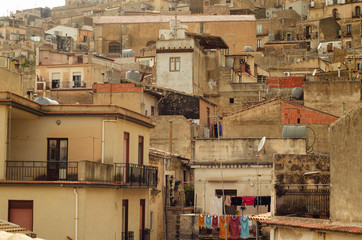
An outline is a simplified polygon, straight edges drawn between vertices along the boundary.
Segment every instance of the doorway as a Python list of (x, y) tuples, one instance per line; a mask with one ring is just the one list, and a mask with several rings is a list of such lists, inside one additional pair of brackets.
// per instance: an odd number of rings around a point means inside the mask
[(68, 155), (68, 139), (48, 139), (48, 145), (47, 172), (47, 180), (51, 181), (60, 180), (66, 180), (67, 178)]

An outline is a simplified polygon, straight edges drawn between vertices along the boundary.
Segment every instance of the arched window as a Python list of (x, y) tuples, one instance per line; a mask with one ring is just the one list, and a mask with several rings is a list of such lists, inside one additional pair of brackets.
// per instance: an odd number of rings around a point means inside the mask
[(356, 17), (360, 17), (360, 6), (356, 6), (355, 9), (355, 15)]
[(109, 48), (108, 50), (110, 50), (107, 52), (112, 53), (120, 53), (121, 49), (120, 43), (118, 42), (111, 42), (110, 44), (109, 42)]
[(334, 19), (337, 19), (338, 17), (338, 10), (337, 9), (333, 9), (333, 10), (332, 14)]

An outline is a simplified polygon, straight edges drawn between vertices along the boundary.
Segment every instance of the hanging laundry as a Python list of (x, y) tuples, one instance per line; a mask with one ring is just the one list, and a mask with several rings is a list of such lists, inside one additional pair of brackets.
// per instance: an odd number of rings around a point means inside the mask
[(261, 206), (268, 206), (268, 212), (270, 212), (271, 197), (269, 196), (262, 196), (260, 197), (255, 197), (254, 203), (254, 207), (258, 205)]
[(200, 214), (199, 216), (198, 223), (199, 228), (200, 227), (204, 227), (205, 225), (205, 215)]
[(220, 197), (219, 199), (217, 196), (213, 196), (212, 198), (211, 196), (210, 203), (210, 214), (215, 215), (222, 215), (223, 213), (222, 208), (223, 210), (222, 198)]
[(254, 196), (249, 196), (241, 198), (243, 199), (243, 206), (247, 205), (254, 206), (255, 198)]
[(230, 233), (230, 238), (233, 239), (239, 239), (240, 234), (239, 227), (240, 223), (239, 218), (238, 216), (231, 216), (233, 217), (229, 217)]
[(205, 218), (205, 227), (211, 228), (212, 226), (212, 216), (210, 215), (206, 215)]
[(242, 197), (232, 197), (231, 200), (231, 205), (234, 206), (241, 206), (242, 204)]
[(241, 215), (240, 219), (241, 227), (240, 236), (241, 238), (246, 239), (250, 237), (249, 228), (249, 221), (247, 215), (246, 217), (242, 217)]
[(219, 217), (217, 215), (213, 215), (215, 216), (212, 216), (212, 227), (215, 228), (219, 228), (219, 224), (218, 221)]
[[(227, 236), (228, 239), (230, 237), (229, 226), (229, 218), (227, 215), (226, 217), (220, 216), (219, 219), (219, 228), (220, 226), (219, 233), (219, 238), (224, 239), (225, 239), (225, 233)], [(225, 225), (226, 223), (226, 227)], [(226, 234), (225, 232), (226, 230)]]
[(226, 205), (224, 206), (229, 206), (230, 208), (231, 204), (231, 196), (227, 195), (226, 195), (224, 204)]

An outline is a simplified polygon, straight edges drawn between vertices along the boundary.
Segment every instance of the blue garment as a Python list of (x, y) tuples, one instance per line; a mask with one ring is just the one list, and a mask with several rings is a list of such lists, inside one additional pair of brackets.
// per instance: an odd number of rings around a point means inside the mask
[(207, 227), (211, 228), (212, 226), (212, 216), (210, 215), (206, 215), (205, 218), (205, 227)]
[(245, 218), (241, 216), (240, 218), (241, 228), (241, 232), (240, 237), (244, 239), (246, 239), (250, 237), (249, 230), (249, 221), (247, 215)]

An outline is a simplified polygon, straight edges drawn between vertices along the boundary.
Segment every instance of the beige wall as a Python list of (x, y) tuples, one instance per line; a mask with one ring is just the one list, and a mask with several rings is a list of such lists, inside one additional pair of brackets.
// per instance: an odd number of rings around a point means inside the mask
[[(215, 160), (226, 162), (231, 162), (236, 163), (241, 162), (256, 162), (257, 149), (260, 139), (258, 138), (238, 138), (228, 139), (222, 138), (224, 139), (203, 139), (195, 140), (195, 153), (194, 162), (212, 162)], [(262, 150), (259, 156), (262, 162), (272, 162), (271, 158), (274, 153), (289, 154), (306, 154), (306, 146), (305, 139), (293, 139), (271, 138), (267, 138), (265, 144), (265, 154)]]
[(362, 183), (361, 172), (362, 150), (361, 146), (362, 138), (362, 105), (360, 104), (349, 113), (349, 114), (335, 122), (330, 128), (331, 146), (330, 144), (331, 158), (331, 183), (330, 208), (331, 219), (336, 221), (353, 222), (362, 222), (362, 202), (360, 201), (362, 194)]
[(77, 191), (79, 199), (78, 220), (78, 240), (120, 239), (122, 231), (122, 199), (128, 199), (129, 207), (129, 231), (134, 231), (135, 239), (139, 239), (140, 209), (140, 199), (145, 199), (146, 203), (145, 220), (145, 227), (149, 228), (149, 189), (124, 189), (102, 188), (73, 188), (53, 186), (1, 186), (0, 204), (3, 206), (0, 210), (0, 219), (8, 220), (8, 200), (33, 200), (33, 230), (40, 237), (46, 239), (63, 240), (68, 236), (75, 240), (75, 198), (74, 189)]
[(0, 180), (5, 178), (5, 173), (7, 156), (8, 148), (8, 106), (0, 106)]
[(191, 159), (191, 123), (183, 116), (158, 116), (152, 118), (152, 122), (156, 127), (153, 129), (151, 129), (150, 136), (151, 147), (166, 151), (170, 151), (170, 121), (172, 121), (172, 153), (176, 153)]
[(60, 73), (60, 88), (72, 88), (73, 78), (73, 74), (76, 73), (80, 73), (81, 75), (81, 80), (82, 82), (86, 82), (86, 86), (88, 87), (92, 86), (93, 83), (91, 77), (91, 65), (87, 64), (75, 64), (74, 65), (70, 65), (48, 66), (37, 66), (36, 72), (38, 76), (40, 81), (44, 81), (47, 82), (47, 88), (51, 88), (52, 77), (52, 73)]
[[(102, 121), (108, 119), (103, 117), (46, 117), (42, 118), (36, 117), (32, 117), (22, 118), (14, 117), (12, 121), (12, 128), (11, 133), (12, 137), (11, 142), (12, 155), (11, 160), (26, 161), (45, 161), (47, 158), (47, 138), (68, 138), (68, 161), (74, 161), (85, 160), (101, 162), (102, 158), (102, 152), (101, 148), (102, 144)], [(124, 132), (130, 133), (130, 163), (138, 163), (138, 136), (144, 136), (144, 164), (148, 165), (149, 133), (149, 129), (130, 122), (118, 118), (117, 122), (105, 122), (105, 151), (104, 162), (111, 164), (118, 162), (123, 162), (123, 136)], [(58, 120), (62, 121), (60, 125), (55, 122)], [(76, 125), (76, 131), (73, 130)]]
[(21, 74), (17, 73), (5, 68), (0, 67), (0, 91), (9, 91), (22, 96), (23, 94), (23, 78)]
[(304, 87), (304, 102), (305, 106), (310, 107), (339, 116), (342, 116), (342, 103), (345, 103), (345, 109), (347, 112), (353, 108), (361, 102), (361, 81), (342, 81), (340, 82), (305, 82)]
[[(122, 34), (125, 41), (122, 41), (122, 45), (123, 49), (127, 48), (131, 48), (135, 50), (136, 54), (140, 54), (140, 49), (146, 46), (149, 41), (157, 41), (159, 29), (169, 29), (169, 23), (144, 23), (140, 24), (136, 23), (137, 24), (113, 24), (95, 25), (95, 30), (94, 34), (96, 43), (96, 51), (111, 56), (115, 55), (119, 56), (121, 54), (108, 54), (108, 44), (112, 41), (118, 41), (120, 44), (120, 35)], [(202, 33), (205, 33), (219, 36), (223, 38), (229, 47), (230, 54), (240, 54), (243, 50), (245, 46), (249, 45), (256, 49), (256, 28), (255, 21), (247, 21), (243, 22), (206, 22), (202, 23), (198, 22), (182, 22), (183, 25), (187, 25), (188, 32), (201, 33), (201, 25), (203, 25), (203, 29)], [(243, 31), (239, 31), (242, 27)]]

